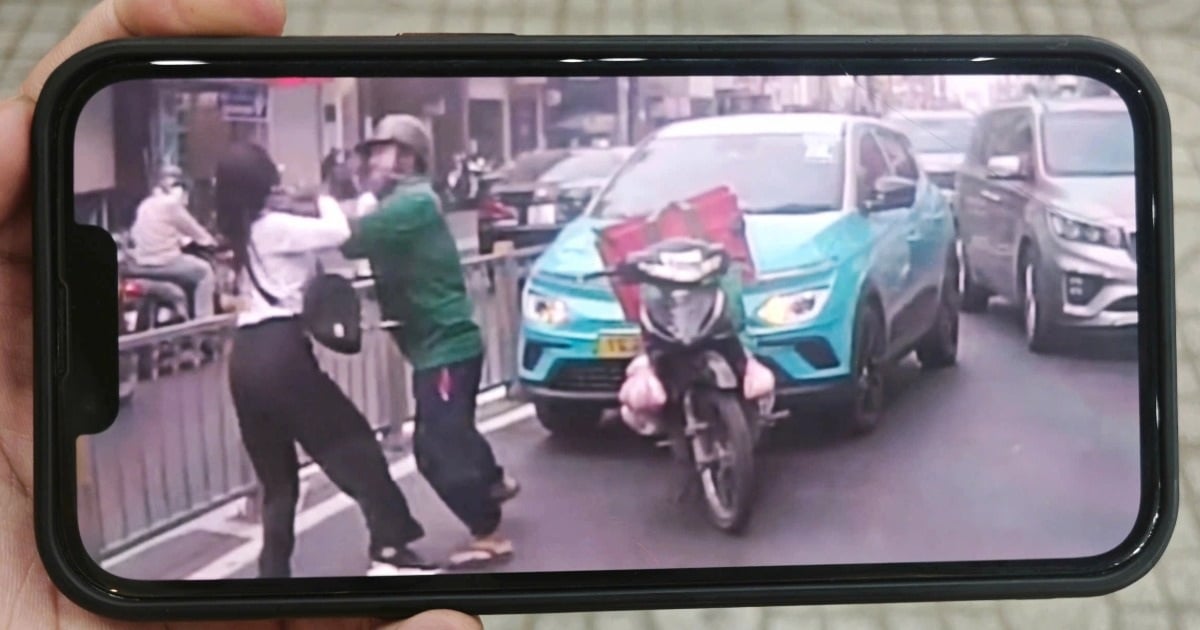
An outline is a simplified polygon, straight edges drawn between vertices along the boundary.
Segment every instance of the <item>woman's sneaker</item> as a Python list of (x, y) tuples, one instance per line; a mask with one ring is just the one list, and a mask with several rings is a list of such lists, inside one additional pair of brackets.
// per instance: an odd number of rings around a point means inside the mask
[(368, 571), (367, 576), (394, 576), (433, 575), (441, 572), (441, 568), (435, 564), (426, 561), (407, 547), (392, 547), (388, 546), (371, 552), (372, 565)]

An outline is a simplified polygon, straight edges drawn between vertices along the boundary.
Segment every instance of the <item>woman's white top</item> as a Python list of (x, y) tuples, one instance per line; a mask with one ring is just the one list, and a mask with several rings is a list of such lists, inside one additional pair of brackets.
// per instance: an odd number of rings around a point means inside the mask
[(341, 246), (351, 236), (351, 228), (345, 215), (337, 202), (328, 196), (318, 198), (318, 217), (310, 217), (268, 210), (252, 225), (247, 262), (262, 289), (279, 301), (273, 306), (255, 286), (245, 269), (240, 278), (240, 292), (246, 298), (236, 320), (239, 327), (253, 325), (270, 319), (296, 316), (303, 311), (303, 290), (315, 272), (315, 263), (320, 252)]

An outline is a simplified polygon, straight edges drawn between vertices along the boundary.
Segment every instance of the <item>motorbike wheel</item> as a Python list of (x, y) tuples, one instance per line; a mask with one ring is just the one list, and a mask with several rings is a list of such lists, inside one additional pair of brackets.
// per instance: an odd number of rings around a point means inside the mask
[(685, 408), (700, 423), (708, 427), (691, 438), (692, 452), (699, 476), (708, 518), (717, 528), (727, 533), (736, 534), (744, 530), (750, 516), (755, 494), (755, 478), (754, 437), (740, 396), (733, 392), (698, 389), (686, 393)]

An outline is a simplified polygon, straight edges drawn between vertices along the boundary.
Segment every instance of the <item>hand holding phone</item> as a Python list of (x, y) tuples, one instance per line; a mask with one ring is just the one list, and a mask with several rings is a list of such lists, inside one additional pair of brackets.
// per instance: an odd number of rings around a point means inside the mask
[[(37, 173), (47, 230), (46, 276), (66, 279), (37, 306), (46, 396), (39, 428), (47, 478), (41, 536), (46, 563), (70, 595), (113, 614), (154, 616), (153, 601), (199, 616), (274, 614), (277, 600), (296, 612), (411, 610), (440, 604), (488, 613), (673, 606), (702, 597), (711, 605), (1073, 595), (1118, 589), (1149, 568), (1161, 552), (1175, 511), (1174, 416), (1166, 122), (1160, 95), (1136, 59), (1094, 40), (890, 38), (454, 38), (149, 43), (92, 50), (55, 78), (39, 143), (53, 164)], [(139, 83), (152, 92), (217, 91), (201, 101), (231, 119), (255, 118), (287, 90), (356, 94), (397, 187), (366, 232), (262, 211), (272, 187), (310, 180), (322, 154), (321, 113), (269, 120), (273, 141), (220, 146), (216, 213), (235, 250), (261, 252), (263, 260), (234, 256), (282, 297), (227, 318), (113, 337), (106, 326), (113, 295), (101, 230), (69, 221), (70, 155), (116, 153), (99, 142), (72, 147), (59, 126), (125, 123), (76, 113)], [(315, 253), (340, 244), (346, 254), (370, 257), (375, 279), (354, 289), (379, 321), (359, 354), (331, 358), (314, 349), (294, 322)], [(513, 166), (488, 189), (501, 211), (466, 206), (439, 218), (436, 186), (468, 139)], [(608, 434), (630, 360), (645, 355), (668, 396), (650, 426), (660, 450)], [(724, 242), (748, 252), (750, 275), (732, 299), (713, 282)], [(200, 335), (229, 340), (229, 352), (189, 363), (160, 352)], [(618, 260), (638, 260), (638, 280), (619, 296), (592, 276)], [(664, 222), (635, 220), (713, 190), (729, 190), (708, 212), (677, 213)], [(771, 410), (746, 401), (747, 357), (772, 374)], [(126, 395), (108, 366), (128, 357), (150, 367)], [(196, 537), (195, 565), (180, 562), (181, 538), (199, 531), (229, 542)], [(596, 230), (623, 223), (622, 237), (600, 247)], [(189, 65), (140, 63), (146, 57), (195, 60)], [(386, 448), (411, 436), (415, 456)], [(85, 319), (69, 303), (105, 305)]]

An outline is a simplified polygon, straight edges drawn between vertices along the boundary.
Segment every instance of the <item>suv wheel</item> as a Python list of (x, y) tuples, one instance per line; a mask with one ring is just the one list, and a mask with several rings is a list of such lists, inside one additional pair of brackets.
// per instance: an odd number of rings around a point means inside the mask
[(1053, 350), (1054, 330), (1046, 311), (1045, 303), (1042, 297), (1045, 293), (1039, 268), (1039, 255), (1031, 247), (1022, 258), (1020, 283), (1021, 293), (1021, 313), (1023, 328), (1028, 348), (1035, 353), (1044, 353)]

